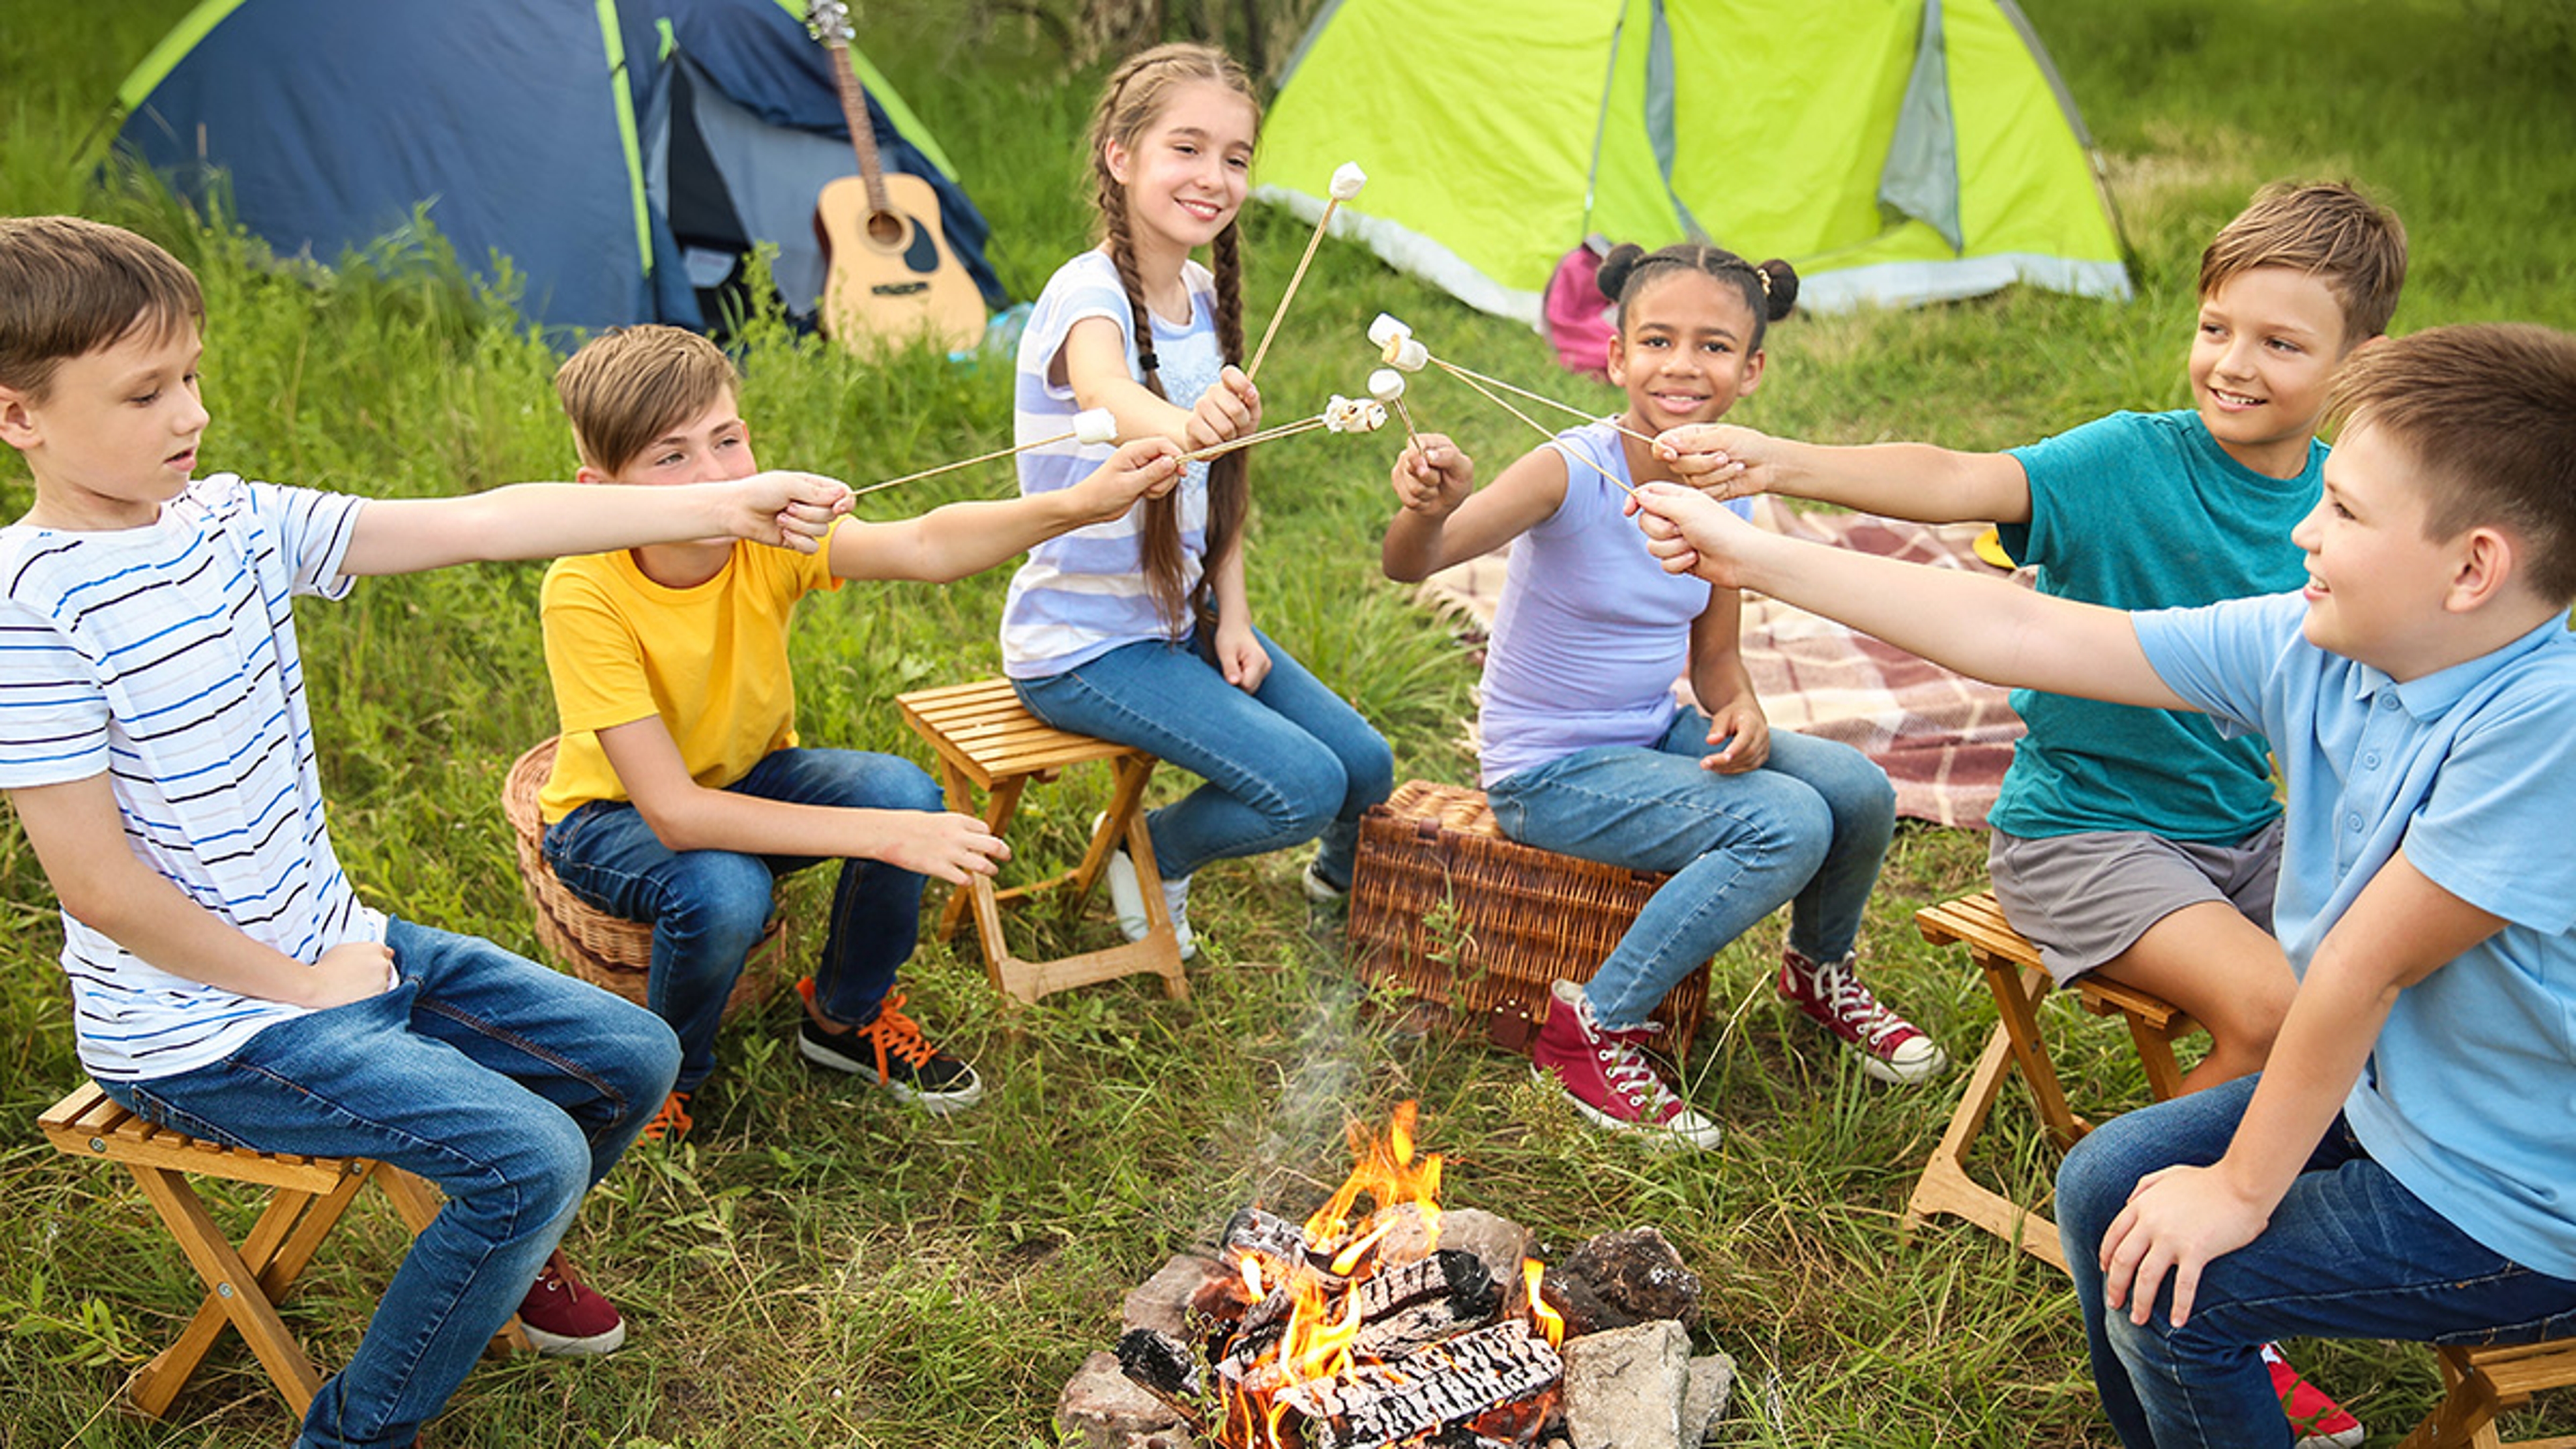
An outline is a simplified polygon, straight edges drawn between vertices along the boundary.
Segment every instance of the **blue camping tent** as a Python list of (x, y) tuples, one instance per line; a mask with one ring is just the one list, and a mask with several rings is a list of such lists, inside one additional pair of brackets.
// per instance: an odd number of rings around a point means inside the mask
[[(790, 0), (374, 0), (204, 0), (146, 58), (121, 88), (120, 144), (198, 200), (221, 175), (231, 217), (282, 253), (329, 261), (400, 230), (420, 205), (467, 266), (493, 277), (493, 256), (507, 257), (528, 317), (551, 328), (596, 328), (651, 320), (704, 327), (752, 242), (777, 244), (774, 277), (791, 313), (811, 315), (826, 263), (811, 220), (822, 184), (857, 170), (826, 53), (804, 31)], [(883, 164), (927, 179), (940, 196), (942, 230), (992, 308), (1008, 303), (982, 252), (989, 231), (927, 131), (854, 46)]]

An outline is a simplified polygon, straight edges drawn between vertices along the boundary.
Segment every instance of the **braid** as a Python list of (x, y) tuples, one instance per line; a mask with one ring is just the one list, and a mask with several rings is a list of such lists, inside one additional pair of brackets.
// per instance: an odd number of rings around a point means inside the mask
[[(1250, 449), (1236, 449), (1211, 461), (1209, 472), (1209, 512), (1205, 534), (1205, 558), (1211, 562), (1222, 558), (1235, 544), (1248, 514)], [(1221, 355), (1226, 363), (1240, 367), (1245, 354), (1242, 309), (1242, 266), (1239, 225), (1231, 222), (1211, 242), (1216, 301), (1216, 322)], [(1191, 614), (1205, 618), (1213, 613), (1207, 601), (1212, 583), (1204, 573), (1191, 602)]]

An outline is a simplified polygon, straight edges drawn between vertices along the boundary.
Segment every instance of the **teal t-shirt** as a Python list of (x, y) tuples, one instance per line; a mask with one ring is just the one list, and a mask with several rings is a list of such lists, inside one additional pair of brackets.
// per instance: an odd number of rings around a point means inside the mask
[[(2001, 542), (2016, 560), (2037, 567), (2037, 587), (2046, 594), (2129, 610), (2186, 607), (2301, 588), (2305, 562), (2290, 533), (2320, 497), (2325, 444), (2312, 442), (2307, 465), (2295, 479), (2275, 479), (2246, 468), (2227, 456), (2194, 410), (2151, 414), (2121, 412), (2011, 452), (2027, 474), (2033, 515), (2027, 524), (2001, 526)], [(2224, 738), (2205, 715), (2110, 704), (2018, 689), (2010, 698), (2027, 727), (1988, 820), (1993, 827), (2027, 839), (2106, 830), (2135, 830), (2187, 842), (2233, 843), (2259, 830), (2277, 815), (2266, 741), (2256, 737)]]

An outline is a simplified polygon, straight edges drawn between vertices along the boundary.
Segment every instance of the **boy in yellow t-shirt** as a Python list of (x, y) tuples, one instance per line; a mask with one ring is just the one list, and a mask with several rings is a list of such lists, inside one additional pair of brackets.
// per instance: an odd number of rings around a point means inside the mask
[[(786, 636), (796, 601), (852, 578), (949, 581), (994, 565), (1061, 531), (1121, 516), (1140, 499), (1167, 491), (1181, 472), (1175, 444), (1153, 439), (1126, 445), (1080, 484), (1059, 494), (947, 505), (900, 523), (842, 520), (813, 557), (742, 548), (718, 538), (560, 560), (548, 573), (541, 593), (545, 645), (563, 733), (553, 773), (540, 798), (546, 858), (569, 891), (607, 912), (654, 926), (647, 1004), (674, 1027), (684, 1051), (675, 1089), (648, 1137), (686, 1132), (690, 1097), (711, 1071), (721, 1010), (770, 913), (773, 880), (826, 859), (842, 862), (816, 972), (798, 985), (806, 1007), (797, 1045), (811, 1063), (872, 1077), (899, 1098), (943, 1115), (979, 1101), (983, 1087), (973, 1067), (931, 1046), (891, 988), (914, 945), (924, 877), (991, 873), (1009, 850), (974, 817), (943, 811), (940, 789), (922, 769), (896, 756), (799, 746)], [(757, 470), (729, 359), (700, 334), (648, 325), (611, 331), (581, 348), (556, 376), (587, 482), (657, 484), (739, 477)]]

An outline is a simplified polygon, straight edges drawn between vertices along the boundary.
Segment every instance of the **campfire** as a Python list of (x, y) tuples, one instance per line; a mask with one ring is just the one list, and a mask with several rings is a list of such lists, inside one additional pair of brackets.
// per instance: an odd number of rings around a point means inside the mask
[[(1416, 1104), (1405, 1102), (1381, 1136), (1355, 1124), (1349, 1132), (1354, 1167), (1338, 1191), (1301, 1223), (1253, 1206), (1235, 1213), (1212, 1248), (1178, 1257), (1132, 1298), (1114, 1363), (1085, 1366), (1096, 1380), (1114, 1372), (1160, 1407), (1161, 1427), (1098, 1404), (1133, 1390), (1076, 1379), (1059, 1414), (1069, 1429), (1082, 1424), (1095, 1444), (1243, 1449), (1385, 1449), (1389, 1446), (1438, 1446), (1442, 1449), (1528, 1449), (1565, 1428), (1569, 1357), (1581, 1358), (1584, 1345), (1560, 1352), (1570, 1331), (1626, 1330), (1654, 1319), (1667, 1377), (1687, 1387), (1685, 1320), (1696, 1313), (1697, 1283), (1656, 1233), (1609, 1234), (1585, 1246), (1595, 1281), (1558, 1282), (1531, 1252), (1528, 1232), (1491, 1214), (1440, 1207), (1441, 1155), (1415, 1153)], [(1683, 1393), (1677, 1387), (1662, 1410), (1669, 1443), (1682, 1443)], [(1611, 1378), (1635, 1378), (1623, 1349)], [(1712, 1400), (1692, 1425), (1691, 1442), (1716, 1410)]]

